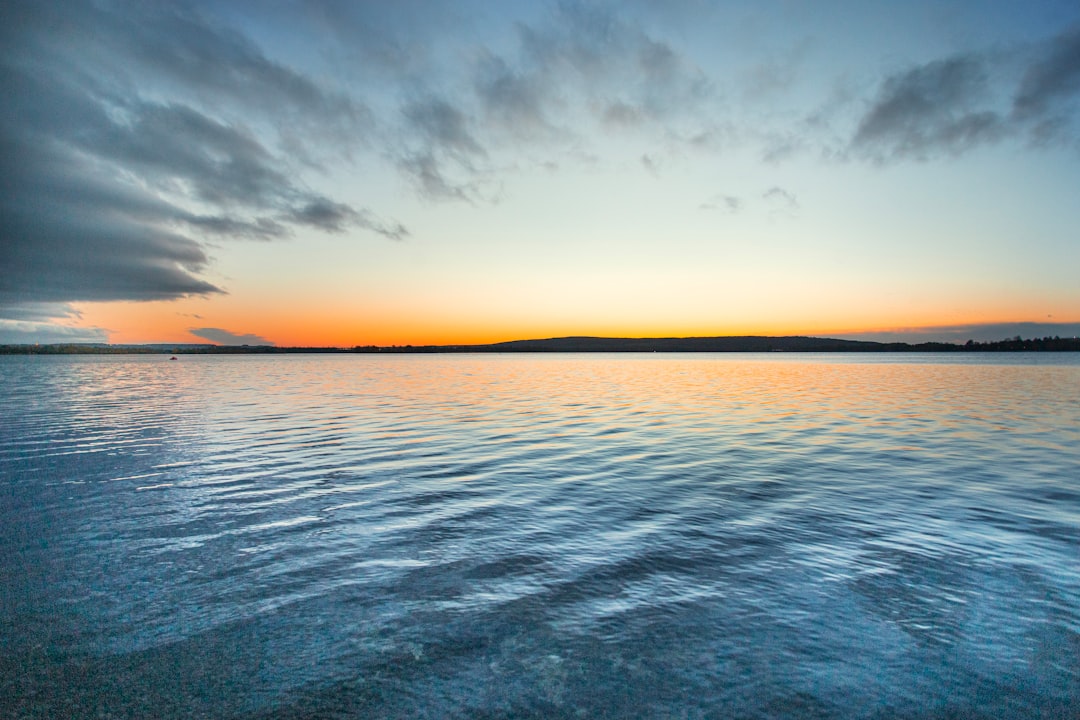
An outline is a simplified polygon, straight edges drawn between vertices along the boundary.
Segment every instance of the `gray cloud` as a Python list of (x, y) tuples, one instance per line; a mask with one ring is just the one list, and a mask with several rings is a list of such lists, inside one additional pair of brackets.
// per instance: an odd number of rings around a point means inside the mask
[[(491, 195), (490, 187), (500, 187), (498, 174), (527, 158), (537, 166), (550, 166), (552, 150), (575, 160), (583, 157), (581, 133), (591, 124), (630, 131), (650, 125), (666, 129), (670, 139), (701, 136), (707, 124), (701, 102), (709, 93), (708, 82), (668, 44), (649, 35), (624, 12), (586, 2), (561, 2), (540, 20), (516, 23), (516, 42), (497, 51), (483, 47), (473, 50), (466, 84), (453, 93), (454, 83), (446, 83), (439, 92), (427, 90), (411, 94), (400, 110), (403, 123), (393, 139), (398, 148), (393, 154), (399, 169), (427, 199), (475, 202)], [(693, 132), (676, 131), (676, 120), (688, 118)], [(500, 153), (507, 149), (515, 154), (513, 161), (500, 163)]]
[(462, 111), (444, 99), (436, 97), (429, 97), (410, 103), (403, 108), (403, 113), (410, 126), (421, 138), (440, 151), (464, 161), (471, 156), (482, 156), (486, 154), (469, 129), (470, 121)]
[(217, 344), (226, 345), (240, 345), (273, 346), (274, 343), (254, 334), (240, 334), (218, 328), (190, 328), (189, 332), (195, 336)]
[(408, 131), (404, 133), (405, 148), (400, 152), (397, 162), (398, 168), (410, 178), (422, 196), (434, 200), (455, 200), (474, 201), (481, 196), (481, 187), (488, 172), (477, 165), (488, 156), (487, 151), (474, 136), (471, 127), (472, 121), (461, 108), (440, 97), (431, 95), (407, 103), (401, 110)]
[(1046, 113), (1056, 104), (1073, 99), (1080, 91), (1080, 28), (1075, 28), (1061, 34), (1046, 44), (1039, 56), (1028, 68), (1021, 82), (1014, 100), (1014, 109), (1020, 116), (1039, 115)]
[(10, 309), (7, 314), (6, 320), (25, 322), (45, 322), (57, 319), (77, 319), (82, 317), (82, 313), (67, 303), (26, 303)]
[[(872, 103), (857, 125), (849, 147), (856, 155), (879, 161), (902, 159), (926, 160), (943, 154), (958, 155), (979, 146), (997, 142), (1008, 137), (1026, 137), (1035, 143), (1080, 137), (1077, 108), (1080, 101), (1080, 28), (1073, 28), (1022, 51), (1015, 48), (1009, 52), (960, 54), (907, 69), (884, 79)], [(1010, 82), (1015, 66), (1019, 66), (1018, 82)]]
[(433, 152), (428, 151), (409, 154), (401, 157), (398, 162), (399, 169), (410, 177), (423, 197), (434, 200), (453, 200), (472, 201), (478, 193), (478, 186), (475, 181), (450, 179), (443, 165)]
[(304, 134), (318, 129), (319, 141), (360, 134), (368, 121), (366, 108), (339, 94), (326, 90), (300, 73), (270, 61), (244, 36), (219, 28), (183, 4), (99, 6), (74, 1), (66, 4), (9, 4), (0, 9), (0, 81), (6, 92), (0, 112), (0, 262), (0, 317), (15, 318), (29, 312), (23, 308), (95, 300), (153, 300), (219, 293), (221, 289), (200, 277), (210, 263), (200, 241), (207, 237), (269, 240), (287, 236), (298, 226), (336, 233), (355, 226), (399, 241), (409, 233), (398, 223), (379, 220), (373, 212), (327, 198), (303, 185), (293, 158), (281, 149), (306, 154)]
[(0, 319), (0, 344), (20, 345), (25, 344), (105, 343), (107, 342), (107, 332), (100, 328), (78, 328), (61, 325), (50, 322), (25, 321)]
[(640, 161), (645, 171), (655, 178), (660, 178), (660, 167), (658, 162), (648, 154), (644, 154), (640, 157)]
[(207, 264), (207, 256), (196, 241), (168, 229), (169, 221), (183, 215), (176, 208), (100, 174), (96, 163), (65, 148), (35, 149), (23, 138), (12, 138), (5, 126), (0, 131), (0, 153), (16, 167), (0, 166), (3, 196), (0, 200), (0, 268), (0, 318), (20, 315), (19, 306), (43, 307), (42, 303), (61, 304), (77, 300), (164, 299), (219, 292), (218, 288), (196, 276)]
[(317, 148), (301, 139), (316, 132), (319, 138), (333, 137), (337, 151), (365, 136), (372, 124), (371, 110), (351, 97), (320, 85), (296, 70), (271, 60), (248, 37), (205, 16), (194, 4), (179, 2), (165, 4), (134, 2), (105, 6), (71, 2), (40, 11), (50, 28), (51, 50), (73, 64), (89, 56), (109, 78), (124, 78), (132, 67), (138, 67), (140, 77), (152, 77), (155, 88), (174, 96), (186, 96), (202, 104), (231, 110), (233, 115), (248, 118), (253, 116), (294, 140), (293, 149), (318, 153)]
[(970, 339), (981, 342), (1005, 340), (1018, 335), (1025, 339), (1049, 337), (1080, 337), (1080, 323), (1054, 323), (1019, 322), (1011, 323), (977, 324), (904, 328), (891, 331), (833, 335), (839, 338), (885, 342), (904, 342), (908, 343), (941, 342), (963, 343)]
[(290, 233), (288, 228), (280, 223), (268, 217), (262, 217), (251, 220), (243, 219), (221, 215), (191, 215), (182, 216), (182, 220), (195, 230), (207, 235), (260, 240), (270, 240), (288, 236)]
[(722, 210), (728, 214), (734, 214), (740, 211), (743, 206), (743, 202), (739, 197), (731, 195), (718, 194), (713, 196), (699, 206), (699, 209), (706, 210)]
[(516, 139), (548, 139), (556, 136), (561, 132), (550, 122), (548, 110), (557, 104), (549, 84), (540, 74), (515, 69), (503, 58), (489, 52), (477, 63), (473, 89), (479, 99), (487, 119), (492, 126)]
[(1032, 135), (1034, 140), (1042, 140), (1068, 133), (1070, 119), (1075, 123), (1078, 99), (1080, 95), (1080, 28), (1074, 28), (1063, 33), (1044, 45), (1024, 74), (1013, 100), (1012, 117), (1016, 122), (1032, 124)]
[(798, 209), (799, 205), (798, 201), (795, 195), (789, 191), (778, 186), (774, 186), (762, 193), (762, 197), (771, 208), (775, 211), (782, 211), (789, 212)]
[(987, 92), (987, 72), (982, 60), (974, 57), (963, 56), (932, 62), (886, 78), (870, 109), (860, 122), (852, 142), (855, 148), (877, 159), (896, 157), (926, 158), (939, 152), (959, 153), (979, 143), (996, 139), (1002, 135), (1002, 119), (994, 112), (976, 108), (976, 103), (984, 99)]
[(334, 202), (323, 198), (315, 197), (302, 206), (292, 209), (282, 217), (289, 222), (312, 227), (326, 232), (335, 233), (343, 232), (350, 227), (361, 227), (395, 241), (402, 241), (410, 235), (406, 227), (399, 223), (381, 221), (367, 211), (357, 211), (347, 204)]
[(644, 121), (662, 122), (676, 116), (697, 118), (702, 101), (711, 94), (711, 88), (703, 73), (693, 68), (669, 44), (650, 35), (624, 13), (616, 13), (610, 8), (590, 3), (566, 2), (558, 5), (548, 25), (520, 26), (521, 53), (532, 74), (539, 78), (537, 85), (546, 87), (553, 84), (565, 93), (567, 81), (576, 82), (579, 92), (592, 103), (592, 109), (598, 120), (623, 126), (632, 126)]
[(605, 124), (610, 126), (622, 128), (630, 128), (639, 125), (644, 119), (643, 115), (640, 109), (625, 102), (620, 101), (616, 101), (607, 105), (602, 112), (602, 119)]

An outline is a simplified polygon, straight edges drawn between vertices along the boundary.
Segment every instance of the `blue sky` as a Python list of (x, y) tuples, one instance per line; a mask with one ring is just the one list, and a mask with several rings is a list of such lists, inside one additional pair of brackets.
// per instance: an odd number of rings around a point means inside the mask
[(11, 2), (0, 11), (5, 105), (0, 111), (5, 186), (0, 213), (0, 342), (263, 340), (280, 344), (472, 342), (570, 334), (621, 335), (806, 334), (955, 340), (1080, 331), (1080, 202), (1080, 7), (1074, 3), (912, 2), (353, 3), (325, 1), (298, 3)]

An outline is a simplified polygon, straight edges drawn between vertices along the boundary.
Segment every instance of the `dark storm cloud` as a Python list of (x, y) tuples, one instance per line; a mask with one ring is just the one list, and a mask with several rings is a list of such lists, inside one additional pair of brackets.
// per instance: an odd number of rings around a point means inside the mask
[(283, 149), (314, 157), (296, 137), (317, 126), (321, 140), (356, 133), (367, 125), (365, 107), (325, 89), (298, 72), (268, 60), (254, 44), (241, 35), (215, 26), (181, 4), (94, 5), (75, 3), (6, 4), (0, 11), (0, 79), (6, 95), (0, 110), (0, 265), (0, 317), (14, 318), (41, 304), (99, 300), (156, 300), (222, 292), (200, 276), (210, 262), (199, 241), (204, 237), (271, 239), (287, 236), (299, 225), (336, 233), (353, 226), (399, 240), (408, 234), (399, 223), (379, 221), (373, 213), (320, 195), (301, 183), (294, 161), (309, 163), (311, 157), (288, 157)]
[(227, 345), (241, 345), (272, 346), (276, 344), (256, 334), (240, 334), (218, 328), (190, 328), (189, 332), (193, 335), (216, 344)]

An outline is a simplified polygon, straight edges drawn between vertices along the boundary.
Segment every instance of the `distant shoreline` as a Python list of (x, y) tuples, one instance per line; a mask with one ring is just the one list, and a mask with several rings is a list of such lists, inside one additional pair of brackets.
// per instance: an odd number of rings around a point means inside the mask
[(360, 346), (348, 347), (283, 347), (264, 345), (169, 344), (165, 343), (134, 345), (87, 344), (0, 345), (0, 355), (135, 354), (284, 354), (307, 353), (372, 354), (545, 353), (621, 353), (644, 352), (696, 353), (707, 352), (859, 352), (872, 353), (939, 352), (1080, 352), (1080, 338), (1051, 337), (1024, 339), (1017, 337), (998, 341), (984, 342), (969, 341), (964, 344), (933, 342), (913, 344), (898, 342), (887, 343), (801, 336), (720, 336), (716, 337), (647, 338), (570, 337), (502, 342), (489, 344)]

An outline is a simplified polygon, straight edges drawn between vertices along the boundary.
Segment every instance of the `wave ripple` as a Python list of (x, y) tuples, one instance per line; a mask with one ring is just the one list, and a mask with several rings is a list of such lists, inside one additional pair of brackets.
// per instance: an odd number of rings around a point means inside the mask
[(544, 716), (815, 717), (1070, 716), (1080, 697), (1080, 359), (891, 356), (511, 356), (185, 356), (173, 364), (154, 357), (3, 357), (3, 407), (16, 409), (0, 423), (0, 642), (0, 709), (15, 717), (515, 717)]

